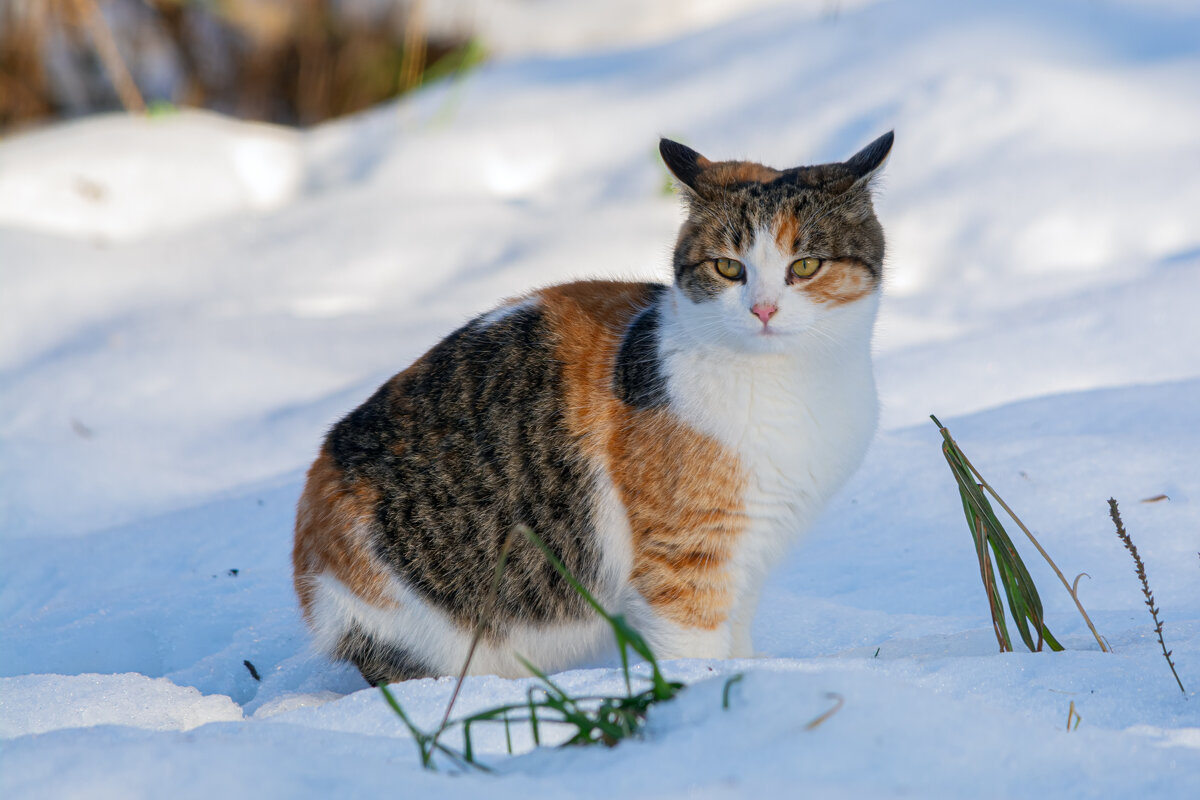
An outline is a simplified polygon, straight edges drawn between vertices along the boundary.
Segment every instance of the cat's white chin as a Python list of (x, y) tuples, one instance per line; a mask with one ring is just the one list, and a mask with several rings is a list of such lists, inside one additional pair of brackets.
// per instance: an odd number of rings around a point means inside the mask
[(789, 352), (799, 347), (804, 347), (814, 335), (813, 325), (797, 324), (788, 325), (772, 323), (766, 326), (745, 326), (726, 324), (722, 342), (731, 349), (749, 354), (758, 353), (768, 354)]
[(738, 349), (754, 353), (780, 353), (788, 351), (795, 347), (802, 339), (802, 333), (775, 328), (760, 329), (751, 331), (741, 331), (731, 337)]

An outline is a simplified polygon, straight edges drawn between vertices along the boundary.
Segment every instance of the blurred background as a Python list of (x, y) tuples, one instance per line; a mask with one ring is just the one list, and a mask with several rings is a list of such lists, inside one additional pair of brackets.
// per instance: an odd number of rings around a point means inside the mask
[[(6, 128), (100, 111), (166, 109), (176, 106), (201, 107), (248, 119), (295, 125), (308, 125), (366, 108), (415, 87), (425, 80), (471, 65), (484, 55), (472, 32), (470, 9), (461, 3), (427, 3), (422, 0), (6, 0), (0, 10), (0, 124)], [(430, 20), (427, 5), (440, 8)]]
[[(0, 133), (47, 121), (113, 110), (163, 112), (179, 107), (204, 108), (250, 120), (305, 126), (359, 111), (447, 75), (474, 67), (490, 54), (561, 53), (597, 45), (638, 42), (710, 23), (736, 12), (780, 4), (780, 0), (719, 0), (583, 3), (572, 0), (3, 0), (0, 4)], [(837, 0), (815, 0), (822, 13), (835, 16), (843, 4)]]

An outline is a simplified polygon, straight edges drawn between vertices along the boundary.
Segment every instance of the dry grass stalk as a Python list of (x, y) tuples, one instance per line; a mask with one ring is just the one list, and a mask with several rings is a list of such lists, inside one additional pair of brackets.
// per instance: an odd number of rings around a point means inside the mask
[[(478, 645), (485, 632), (487, 615), (477, 625), (454, 689), (446, 707), (442, 721), (432, 737), (434, 745), (450, 723), (451, 714), (464, 682)], [(520, 528), (514, 528), (504, 542), (494, 573), (487, 601), (490, 615), (494, 616), (497, 610), (500, 584), (509, 554), (516, 539), (521, 533)]]
[(1125, 529), (1119, 511), (1117, 501), (1113, 498), (1108, 499), (1110, 515), (1116, 528), (1117, 534), (1132, 557), (1135, 563), (1136, 573), (1141, 583), (1147, 606), (1155, 624), (1155, 630), (1161, 649), (1180, 690), (1186, 695), (1186, 691), (1177, 673), (1171, 658), (1171, 652), (1166, 649), (1162, 632), (1163, 624), (1158, 615), (1159, 609), (1155, 606), (1153, 597), (1146, 574), (1144, 565), (1130, 536)]
[(827, 699), (834, 701), (834, 705), (826, 711), (806, 724), (805, 729), (810, 731), (814, 730), (836, 714), (844, 706), (845, 700), (843, 696), (836, 693), (831, 692), (826, 695)]
[(1070, 701), (1067, 721), (1066, 726), (1066, 731), (1076, 730), (1081, 722), (1081, 717), (1075, 708), (1074, 702)]
[(78, 14), (85, 22), (97, 53), (125, 109), (132, 113), (145, 113), (146, 105), (119, 50), (116, 41), (95, 0), (73, 0)]
[(400, 74), (399, 87), (401, 92), (409, 91), (420, 84), (426, 60), (426, 43), (424, 19), (424, 0), (413, 0), (409, 16), (405, 27), (403, 56)]

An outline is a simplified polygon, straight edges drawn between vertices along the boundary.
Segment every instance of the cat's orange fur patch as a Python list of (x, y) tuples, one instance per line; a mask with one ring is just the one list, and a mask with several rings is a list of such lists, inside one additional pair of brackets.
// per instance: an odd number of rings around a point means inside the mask
[(305, 489), (298, 503), (293, 561), (295, 587), (306, 617), (310, 619), (314, 588), (311, 580), (328, 571), (364, 602), (383, 608), (394, 608), (397, 603), (387, 594), (388, 572), (372, 555), (365, 531), (373, 523), (378, 495), (374, 489), (361, 483), (348, 488), (330, 455), (323, 450), (309, 470)]
[(651, 295), (643, 285), (595, 281), (556, 286), (541, 292), (542, 308), (556, 336), (563, 373), (567, 429), (581, 441), (586, 456), (603, 464), (615, 485), (628, 514), (633, 534), (633, 585), (660, 614), (686, 627), (713, 630), (728, 619), (735, 596), (726, 568), (734, 542), (745, 527), (742, 496), (746, 480), (737, 457), (714, 440), (691, 429), (664, 409), (635, 409), (613, 395), (612, 374), (621, 336), (634, 315), (648, 304)]
[(800, 281), (797, 285), (815, 302), (839, 305), (857, 301), (874, 291), (876, 280), (866, 267), (852, 261), (832, 261), (823, 265), (820, 271), (811, 278)]
[(781, 253), (789, 254), (793, 251), (800, 228), (800, 221), (793, 213), (783, 213), (778, 216), (776, 223), (776, 233), (775, 237), (777, 246)]
[(704, 171), (704, 179), (719, 185), (724, 185), (734, 183), (769, 183), (781, 176), (782, 172), (755, 162), (737, 161), (724, 161), (714, 163)]

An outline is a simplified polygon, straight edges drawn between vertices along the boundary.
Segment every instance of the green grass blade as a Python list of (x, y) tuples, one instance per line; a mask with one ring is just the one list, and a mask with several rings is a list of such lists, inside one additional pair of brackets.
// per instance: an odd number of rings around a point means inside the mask
[(569, 695), (552, 681), (547, 674), (534, 665), (528, 660), (518, 653), (516, 657), (522, 664), (532, 674), (544, 683), (548, 688), (543, 690), (553, 698), (560, 700), (569, 699)]
[(535, 746), (540, 746), (541, 742), (540, 735), (539, 722), (536, 710), (537, 707), (533, 699), (533, 695), (534, 689), (528, 689), (527, 700), (530, 717), (531, 731)]
[(468, 721), (463, 723), (464, 751), (464, 756), (467, 761), (474, 764), (473, 748), (470, 727), (470, 722)]
[(632, 692), (626, 648), (630, 648), (651, 665), (652, 671), (651, 680), (660, 699), (670, 699), (677, 692), (661, 673), (652, 650), (639, 632), (627, 623), (623, 616), (610, 614), (599, 602), (575, 577), (566, 567), (552, 550), (528, 526), (520, 526), (519, 530), (539, 549), (555, 569), (572, 587), (612, 627), (621, 655), (627, 695)]
[[(976, 549), (994, 623), (1002, 648), (1012, 649), (1003, 608), (995, 588), (997, 581), (1003, 588), (1010, 613), (1026, 646), (1032, 651), (1040, 650), (1043, 642), (1055, 651), (1063, 649), (1045, 625), (1043, 607), (1035, 585), (1024, 563), (999, 519), (965, 457), (957, 447), (949, 433), (935, 416), (930, 415), (944, 438), (942, 450), (960, 490), (960, 497)], [(993, 563), (1000, 581), (993, 580)], [(1036, 642), (1030, 628), (1030, 622), (1037, 635)]]
[(427, 752), (426, 744), (429, 739), (428, 735), (423, 732), (414, 725), (390, 691), (386, 684), (380, 684), (378, 688), (394, 713), (398, 716), (409, 731), (418, 748), (422, 764), (426, 768), (433, 769), (432, 760), (432, 752)]
[[(1083, 606), (1076, 589), (1076, 585), (1069, 583), (1057, 565), (1031, 532), (975, 468), (957, 446), (949, 432), (934, 415), (930, 416), (944, 438), (943, 448), (960, 484), (965, 483), (958, 475), (959, 469), (965, 469), (969, 474), (964, 481), (969, 484), (977, 479), (979, 483), (977, 490), (982, 496), (983, 489), (992, 495), (1012, 520), (1026, 536), (1051, 568), (1073, 600), (1077, 610), (1085, 622), (1102, 652), (1111, 652), (1110, 648), (1099, 633)], [(1039, 620), (1035, 620), (1035, 625), (1039, 630), (1040, 634), (1052, 650), (1061, 650), (1062, 646), (1054, 638), (1040, 617), (1039, 610)], [(1032, 579), (1028, 585), (1033, 586)]]
[[(542, 746), (541, 725), (546, 724), (565, 725), (575, 730), (566, 743), (583, 745), (601, 743), (611, 746), (639, 731), (649, 709), (655, 703), (673, 698), (683, 687), (683, 683), (666, 681), (648, 643), (623, 616), (609, 614), (544, 543), (526, 527), (514, 528), (514, 534), (524, 534), (542, 553), (558, 573), (609, 624), (621, 653), (626, 692), (624, 696), (572, 697), (542, 670), (520, 654), (515, 654), (522, 665), (541, 684), (527, 689), (525, 702), (492, 708), (450, 721), (450, 712), (470, 662), (468, 658), (439, 729), (432, 736), (417, 729), (385, 685), (381, 689), (390, 707), (402, 720), (418, 744), (423, 766), (432, 770), (435, 751), (446, 756), (464, 769), (472, 768), (491, 772), (490, 768), (476, 761), (472, 729), (476, 723), (500, 723), (504, 725), (506, 750), (512, 754), (512, 713), (523, 709), (529, 716), (514, 721), (529, 724), (535, 748)], [(632, 677), (629, 661), (629, 649), (647, 661), (651, 669), (651, 687), (637, 694), (632, 693)], [(439, 743), (437, 737), (450, 725), (460, 725), (463, 730), (463, 753)], [(511, 535), (502, 550), (493, 581), (493, 597), (497, 592)], [(481, 627), (476, 633), (477, 640), (482, 631)]]
[[(1035, 584), (1014, 545), (984, 494), (980, 493), (989, 529), (989, 539), (1004, 581), (1012, 615), (1017, 622), (1024, 642), (1033, 651), (1039, 651), (1044, 641), (1053, 650), (1062, 648), (1050, 633), (1044, 621), (1044, 610)], [(1032, 623), (1038, 636), (1036, 645), (1025, 623), (1026, 618)]]
[(628, 649), (622, 641), (619, 633), (614, 627), (614, 634), (616, 638), (621, 660), (623, 674), (627, 696), (632, 696), (630, 667), (628, 653)]
[(737, 673), (725, 681), (722, 693), (722, 708), (727, 710), (730, 706), (730, 692), (733, 685), (742, 681), (745, 677), (743, 673)]
[(994, 630), (1001, 652), (1012, 652), (1011, 638), (1008, 632), (1003, 609), (996, 588), (992, 562), (988, 551), (986, 531), (983, 519), (973, 510), (971, 497), (960, 484), (960, 496), (962, 500), (964, 511), (976, 550), (980, 571), (981, 580), (984, 586)]
[(566, 567), (553, 551), (527, 526), (519, 526), (519, 530), (541, 551), (561, 577), (568, 582), (577, 593), (603, 617), (611, 622), (612, 618), (607, 611), (575, 577)]

